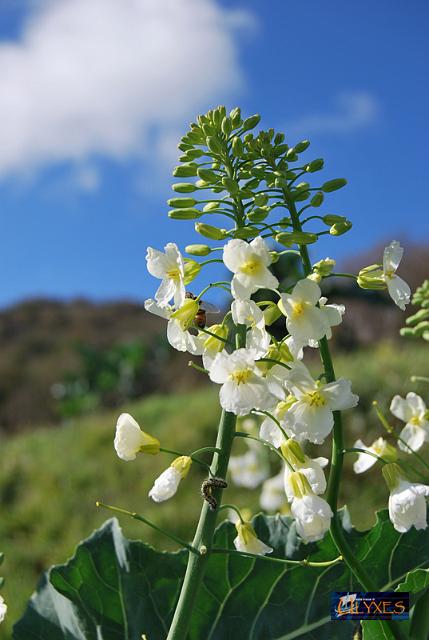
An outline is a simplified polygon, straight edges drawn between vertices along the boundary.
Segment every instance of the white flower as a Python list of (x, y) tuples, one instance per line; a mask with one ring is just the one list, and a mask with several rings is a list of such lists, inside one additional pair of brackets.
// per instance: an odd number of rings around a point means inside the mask
[[(268, 415), (261, 424), (259, 434), (262, 439), (267, 441), (277, 448), (279, 448), (286, 441), (283, 433), (276, 422)], [(285, 416), (291, 405), (295, 400), (290, 400), (286, 399), (279, 402), (272, 408), (270, 410), (271, 415), (276, 418), (276, 419), (287, 434), (288, 435), (292, 435), (285, 421)]]
[(273, 395), (280, 400), (284, 400), (287, 394), (285, 385), (289, 372), (289, 368), (294, 361), (303, 357), (303, 352), (302, 345), (291, 336), (279, 343), (275, 343), (271, 344), (265, 354), (263, 354), (263, 359), (257, 365), (263, 374), (267, 382), (268, 388)]
[(279, 474), (266, 480), (265, 481), (262, 486), (262, 490), (260, 496), (260, 505), (263, 510), (268, 511), (279, 511), (285, 503), (284, 478), (283, 469)]
[(268, 268), (272, 261), (272, 259), (269, 249), (264, 240), (260, 237), (256, 237), (250, 244), (243, 240), (239, 239), (232, 239), (225, 245), (223, 253), (223, 259), (224, 263), (229, 270), (234, 273), (231, 285), (232, 294), (234, 298), (249, 299), (252, 293), (256, 292), (259, 288), (276, 289), (279, 283), (276, 277), (270, 272)]
[(140, 451), (151, 454), (155, 454), (159, 453), (160, 443), (157, 439), (141, 430), (135, 419), (129, 413), (124, 413), (119, 416), (116, 427), (116, 433), (114, 441), (114, 446), (119, 458), (126, 461), (130, 461), (136, 459), (136, 454)]
[(411, 292), (410, 288), (406, 282), (395, 274), (403, 255), (403, 249), (397, 241), (393, 241), (384, 249), (383, 262), (383, 278), (387, 286), (389, 294), (397, 306), (399, 306), (403, 311), (410, 300)]
[(305, 474), (301, 470), (291, 472), (288, 481), (292, 498), (291, 507), (291, 513), (296, 521), (296, 528), (298, 533), (305, 543), (312, 542), (322, 539), (329, 528), (333, 513), (328, 503), (313, 492)]
[(408, 453), (412, 453), (409, 447), (415, 451), (419, 450), (425, 442), (429, 440), (429, 413), (425, 404), (422, 398), (413, 392), (409, 392), (405, 399), (398, 395), (394, 396), (390, 406), (390, 410), (394, 416), (406, 423), (399, 436), (406, 444), (400, 441), (398, 443), (399, 447)]
[[(339, 325), (342, 321), (342, 318), (345, 312), (345, 305), (330, 304), (326, 304), (327, 298), (322, 296), (319, 301), (320, 306), (320, 310), (325, 317), (328, 328), (325, 335), (327, 339), (331, 339), (332, 335), (331, 327)], [(318, 341), (310, 339), (308, 343), (310, 347), (317, 348), (318, 346)]]
[(253, 409), (266, 409), (272, 404), (272, 397), (268, 389), (267, 385), (255, 363), (255, 352), (242, 348), (230, 354), (224, 351), (217, 354), (209, 371), (209, 376), (212, 381), (222, 385), (220, 392), (220, 403), (222, 408), (237, 415), (246, 415)]
[(425, 497), (429, 495), (429, 486), (421, 484), (411, 483), (403, 479), (401, 479), (396, 487), (391, 491), (389, 499), (389, 517), (395, 529), (401, 533), (405, 533), (413, 526), (417, 529), (426, 529), (427, 525), (427, 510)]
[(4, 621), (7, 611), (8, 608), (2, 596), (0, 596), (0, 623)]
[[(326, 479), (323, 469), (328, 463), (328, 459), (323, 457), (312, 459), (306, 455), (304, 457), (304, 461), (294, 465), (295, 470), (300, 471), (307, 479), (314, 494), (323, 494), (326, 489)], [(292, 471), (287, 465), (285, 465), (284, 474), (284, 488), (288, 501), (291, 502), (294, 498), (294, 494), (292, 489), (290, 480)]]
[(168, 319), (167, 330), (167, 338), (171, 346), (180, 351), (185, 352), (187, 351), (193, 355), (201, 355), (203, 352), (203, 346), (206, 339), (206, 335), (193, 335), (187, 330), (195, 325), (195, 316), (198, 310), (198, 302), (188, 297), (179, 308), (175, 310), (172, 306), (166, 303), (159, 303), (152, 299), (146, 300), (144, 304), (146, 310), (163, 318)]
[(285, 416), (290, 431), (297, 436), (304, 438), (316, 444), (321, 444), (333, 428), (333, 411), (349, 409), (357, 405), (358, 401), (358, 396), (352, 393), (350, 381), (342, 378), (332, 383), (324, 384), (314, 380), (303, 363), (295, 362), (290, 372), (287, 383), (292, 394), (296, 399)]
[(279, 308), (286, 317), (286, 323), (287, 329), (292, 336), (302, 344), (307, 344), (309, 340), (317, 341), (327, 334), (331, 330), (327, 311), (323, 312), (317, 305), (321, 296), (321, 290), (317, 283), (307, 278), (299, 281), (294, 287), (291, 294), (281, 293), (281, 299), (278, 304)]
[(225, 341), (228, 337), (228, 331), (227, 327), (221, 324), (215, 324), (207, 328), (213, 336), (210, 336), (201, 332), (199, 336), (202, 343), (203, 352), (202, 357), (204, 367), (208, 370), (210, 369), (217, 354), (225, 348)]
[(234, 540), (234, 545), (238, 551), (260, 555), (264, 555), (272, 552), (273, 549), (258, 539), (258, 538), (250, 522), (237, 522), (235, 525), (238, 535)]
[(269, 347), (271, 339), (270, 334), (266, 331), (265, 326), (264, 314), (254, 301), (238, 299), (233, 301), (231, 307), (232, 317), (234, 324), (242, 324), (249, 328), (246, 334), (246, 348), (252, 349), (260, 356), (264, 355), (267, 351)]
[(254, 448), (249, 449), (246, 453), (240, 456), (231, 456), (228, 469), (231, 475), (232, 480), (235, 485), (253, 489), (260, 485), (268, 476), (270, 468), (267, 456), (265, 451), (258, 446), (258, 449)]
[(161, 304), (168, 303), (173, 297), (176, 308), (183, 303), (185, 296), (184, 273), (184, 262), (176, 244), (170, 242), (164, 247), (165, 253), (149, 247), (146, 256), (148, 270), (151, 275), (162, 280), (162, 281), (155, 295), (156, 301)]
[[(362, 449), (381, 457), (385, 460), (394, 461), (397, 456), (395, 448), (387, 442), (384, 438), (381, 437), (373, 442), (371, 446), (367, 447), (359, 438), (352, 447)], [(362, 473), (373, 467), (377, 460), (374, 456), (363, 453), (359, 453), (358, 458), (353, 465), (353, 469), (356, 474)]]
[(155, 481), (153, 486), (148, 495), (153, 500), (158, 503), (165, 501), (174, 496), (182, 479), (185, 478), (189, 471), (192, 461), (190, 457), (186, 456), (181, 456), (173, 461), (170, 467), (167, 468)]
[(296, 526), (297, 532), (305, 543), (315, 542), (322, 539), (330, 527), (331, 519), (333, 515), (332, 511), (328, 503), (323, 499), (318, 496), (309, 494), (311, 495), (305, 495), (301, 498), (295, 497), (292, 502), (291, 507), (291, 512), (296, 521)]

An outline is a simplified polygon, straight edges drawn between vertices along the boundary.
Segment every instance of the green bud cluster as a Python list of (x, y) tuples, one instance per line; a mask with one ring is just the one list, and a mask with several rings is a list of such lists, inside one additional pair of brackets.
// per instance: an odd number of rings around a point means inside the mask
[(412, 302), (413, 305), (421, 307), (420, 310), (406, 319), (406, 326), (400, 330), (400, 335), (408, 337), (420, 337), (429, 342), (429, 280), (425, 280), (417, 289), (413, 297)]
[[(305, 139), (290, 145), (285, 138), (285, 134), (273, 129), (254, 131), (261, 119), (258, 113), (245, 118), (238, 107), (228, 113), (224, 106), (219, 106), (198, 117), (190, 126), (188, 132), (181, 138), (179, 164), (173, 171), (174, 176), (189, 180), (174, 183), (172, 188), (176, 195), (168, 200), (170, 218), (177, 220), (197, 220), (205, 216), (211, 216), (214, 223), (196, 222), (195, 231), (207, 239), (218, 241), (238, 238), (250, 241), (255, 236), (271, 237), (286, 247), (314, 244), (321, 234), (342, 235), (351, 228), (352, 224), (345, 216), (329, 214), (313, 216), (301, 221), (302, 230), (294, 230), (290, 215), (284, 215), (285, 208), (298, 217), (307, 208), (320, 208), (324, 203), (326, 195), (343, 187), (346, 183), (345, 178), (336, 178), (313, 186), (306, 179), (324, 168), (323, 158), (301, 161), (301, 154), (307, 152), (311, 142)], [(309, 222), (317, 219), (329, 227), (329, 231), (305, 227)], [(226, 218), (227, 222), (219, 225), (219, 216)], [(193, 255), (208, 255), (208, 253), (193, 253)]]

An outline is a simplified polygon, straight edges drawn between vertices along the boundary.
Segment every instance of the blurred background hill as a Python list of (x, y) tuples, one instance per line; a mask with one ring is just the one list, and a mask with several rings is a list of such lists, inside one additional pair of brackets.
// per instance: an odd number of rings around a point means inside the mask
[[(141, 303), (130, 301), (97, 303), (80, 298), (69, 302), (41, 298), (24, 301), (0, 311), (0, 430), (9, 433), (31, 428), (36, 424), (58, 424), (100, 409), (120, 406), (128, 401), (155, 393), (170, 393), (205, 384), (206, 379), (187, 365), (190, 355), (178, 353), (169, 347), (165, 334), (165, 323), (145, 311)], [(344, 321), (335, 333), (334, 345), (339, 350), (351, 351), (383, 342), (397, 342), (405, 316), (393, 305), (385, 292), (363, 291), (350, 280), (333, 278), (325, 281), (324, 290), (330, 302), (344, 303), (347, 307)], [(429, 264), (429, 247), (408, 244), (400, 272), (414, 290), (421, 282)], [(344, 264), (344, 268), (356, 273), (363, 266), (380, 261), (383, 249), (382, 244)], [(276, 274), (288, 284), (297, 278), (296, 268), (289, 262), (275, 264)], [(277, 333), (284, 332), (284, 320), (280, 319), (276, 324)]]

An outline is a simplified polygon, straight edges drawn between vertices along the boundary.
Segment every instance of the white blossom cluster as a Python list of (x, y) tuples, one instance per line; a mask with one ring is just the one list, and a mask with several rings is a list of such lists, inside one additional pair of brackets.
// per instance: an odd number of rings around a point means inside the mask
[[(295, 520), (296, 530), (305, 543), (321, 540), (329, 528), (333, 512), (322, 496), (326, 489), (324, 467), (329, 463), (326, 458), (309, 458), (300, 446), (304, 443), (322, 444), (334, 428), (334, 411), (349, 409), (357, 405), (358, 397), (351, 390), (351, 382), (343, 378), (330, 382), (322, 376), (315, 380), (302, 361), (305, 349), (317, 347), (320, 339), (332, 337), (332, 327), (339, 325), (345, 311), (344, 306), (328, 303), (319, 286), (324, 261), (319, 262), (310, 276), (301, 279), (286, 292), (278, 291), (279, 282), (270, 270), (272, 254), (263, 238), (257, 237), (250, 242), (239, 239), (229, 240), (223, 249), (223, 263), (232, 274), (231, 287), (232, 301), (230, 310), (220, 324), (199, 322), (203, 301), (184, 287), (191, 279), (186, 262), (175, 243), (166, 244), (164, 252), (149, 248), (146, 256), (148, 272), (161, 281), (153, 299), (145, 300), (145, 310), (167, 319), (167, 339), (174, 348), (202, 358), (202, 364), (211, 381), (220, 386), (219, 397), (222, 408), (241, 418), (252, 414), (264, 416), (259, 431), (259, 439), (278, 452), (283, 461), (281, 472), (272, 478), (266, 450), (250, 439), (246, 454), (231, 457), (229, 471), (234, 484), (253, 489), (262, 484), (261, 507), (268, 511), (290, 513)], [(392, 402), (391, 411), (406, 424), (401, 434), (402, 448), (419, 448), (427, 438), (429, 425), (426, 407), (416, 394), (409, 394), (405, 400), (396, 395)], [(123, 414), (118, 421), (115, 444), (118, 455), (125, 460), (133, 460), (138, 452), (157, 453), (160, 449), (159, 441), (143, 432), (131, 416)], [(395, 302), (402, 308), (409, 299), (407, 285), (394, 274), (403, 251), (397, 243), (392, 243), (385, 250), (383, 271), (364, 273), (361, 280), (366, 284), (375, 277), (383, 280)], [(157, 479), (148, 496), (160, 503), (175, 494), (180, 482), (188, 473), (192, 460), (190, 456), (180, 456)], [(365, 471), (380, 457), (396, 459), (396, 450), (381, 438), (368, 448), (360, 440), (354, 444), (361, 452), (354, 466), (356, 474)], [(259, 540), (250, 522), (240, 519), (236, 522), (237, 534), (235, 545), (241, 552), (268, 554), (272, 549)], [(397, 512), (404, 495), (424, 500), (423, 485), (413, 485), (401, 479), (402, 484), (393, 490), (389, 504), (392, 521), (397, 529), (406, 521), (402, 511), (400, 526)], [(267, 304), (277, 307), (277, 311), (285, 317), (286, 337), (277, 342), (267, 330), (268, 323)], [(260, 289), (269, 289), (278, 296), (277, 303), (256, 303), (250, 296)], [(241, 330), (241, 341), (238, 347), (231, 337), (227, 317)], [(418, 524), (416, 519), (409, 525), (422, 526), (421, 507)], [(335, 261), (325, 259), (330, 272)], [(195, 262), (195, 276), (201, 267)]]

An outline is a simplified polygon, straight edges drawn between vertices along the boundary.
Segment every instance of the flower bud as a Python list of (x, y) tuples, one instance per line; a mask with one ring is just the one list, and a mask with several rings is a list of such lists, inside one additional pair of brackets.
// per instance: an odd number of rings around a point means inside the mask
[(283, 456), (293, 467), (297, 467), (301, 464), (305, 463), (306, 459), (303, 451), (298, 442), (290, 438), (281, 444), (281, 451)]
[(180, 208), (178, 209), (173, 209), (168, 212), (168, 217), (172, 219), (181, 220), (186, 220), (197, 219), (202, 216), (203, 212), (195, 208)]
[(223, 153), (224, 149), (222, 143), (217, 136), (208, 136), (206, 140), (206, 142), (208, 149), (214, 153), (219, 155)]
[(242, 121), (241, 116), (241, 111), (239, 107), (235, 107), (230, 113), (231, 123), (234, 129), (238, 128), (241, 124)]
[(255, 114), (245, 119), (242, 126), (243, 132), (248, 131), (252, 129), (257, 126), (257, 125), (260, 121), (261, 117), (259, 114)]
[(231, 120), (229, 117), (225, 116), (222, 121), (221, 125), (221, 129), (224, 135), (229, 136), (232, 130), (232, 125)]
[(219, 209), (219, 203), (217, 202), (209, 202), (208, 204), (207, 202), (203, 208), (203, 212), (211, 212), (216, 210)]
[(315, 233), (311, 233), (296, 231), (294, 232), (281, 232), (275, 236), (276, 241), (285, 246), (291, 247), (294, 244), (304, 245), (311, 244), (317, 241), (318, 237)]
[(269, 208), (267, 207), (258, 207), (248, 213), (248, 219), (252, 222), (256, 222), (256, 223), (264, 221), (269, 214)]
[(293, 471), (289, 476), (289, 481), (292, 493), (297, 498), (302, 498), (307, 495), (311, 495), (313, 493), (310, 485), (308, 480), (304, 474), (297, 471)]
[(400, 467), (395, 463), (389, 463), (382, 466), (382, 473), (385, 481), (389, 490), (392, 491), (398, 486), (401, 479), (404, 479)]
[(347, 220), (345, 216), (341, 216), (333, 214), (328, 214), (324, 216), (323, 216), (322, 220), (327, 226), (331, 226), (338, 223), (343, 223)]
[(314, 195), (310, 201), (311, 206), (314, 207), (320, 207), (324, 200), (324, 196), (322, 192), (319, 191)]
[(177, 310), (172, 313), (171, 318), (175, 319), (179, 322), (182, 329), (185, 330), (189, 329), (190, 327), (194, 325), (195, 317), (198, 312), (200, 304), (198, 300), (195, 300), (191, 298), (186, 298), (184, 302)]
[(259, 235), (259, 231), (257, 228), (253, 228), (253, 227), (248, 226), (246, 227), (241, 227), (232, 231), (231, 234), (233, 238), (246, 239), (254, 238), (255, 237)]
[(308, 140), (304, 140), (296, 144), (294, 148), (296, 153), (301, 153), (305, 151), (310, 145), (310, 141)]
[[(278, 307), (276, 303), (272, 303), (264, 309), (263, 313), (264, 315), (264, 321), (266, 326), (270, 326), (280, 318), (282, 314)], [(270, 364), (269, 362), (265, 364)]]
[(195, 163), (186, 163), (176, 167), (173, 172), (173, 177), (192, 177), (197, 175), (197, 169), (198, 165)]
[(347, 180), (343, 178), (338, 178), (326, 182), (322, 185), (321, 190), (326, 193), (331, 192), (332, 192), (341, 188), (347, 184)]
[(191, 255), (202, 257), (209, 255), (211, 253), (211, 249), (208, 245), (200, 244), (193, 244), (191, 245), (187, 245), (185, 248), (185, 252)]
[(130, 461), (135, 459), (138, 452), (154, 455), (158, 454), (160, 449), (160, 444), (159, 440), (143, 431), (133, 417), (130, 414), (124, 413), (119, 416), (117, 423), (114, 443), (114, 447), (119, 458), (126, 461)]
[(336, 264), (335, 260), (330, 258), (326, 258), (319, 261), (313, 265), (313, 271), (322, 277), (325, 277), (331, 274)]
[(322, 169), (324, 165), (324, 161), (321, 157), (312, 161), (306, 165), (305, 170), (308, 172), (314, 172), (318, 171)]
[(200, 178), (205, 182), (208, 183), (215, 183), (219, 181), (219, 176), (213, 171), (209, 169), (202, 168), (198, 168), (197, 173)]
[(347, 232), (352, 228), (352, 222), (346, 219), (344, 222), (339, 222), (332, 225), (329, 231), (330, 234), (334, 236), (338, 236), (342, 235)]
[(199, 273), (201, 269), (201, 265), (197, 262), (191, 259), (184, 258), (184, 284), (187, 285), (195, 279)]
[(213, 354), (223, 350), (225, 343), (222, 342), (222, 340), (218, 340), (215, 336), (217, 336), (223, 339), (227, 339), (228, 335), (228, 330), (226, 326), (221, 324), (211, 325), (208, 329), (214, 336), (207, 336), (207, 338), (204, 343), (204, 349), (208, 351)]
[(183, 479), (187, 476), (191, 467), (192, 463), (192, 459), (188, 456), (180, 456), (173, 461), (170, 466), (178, 471)]
[(361, 269), (358, 275), (357, 282), (360, 287), (364, 289), (381, 290), (385, 289), (387, 285), (384, 279), (382, 269), (380, 264), (374, 264)]
[(172, 185), (173, 192), (174, 191), (180, 193), (189, 193), (193, 192), (198, 188), (192, 183), (176, 183)]
[(228, 234), (226, 229), (222, 229), (203, 223), (195, 223), (195, 230), (202, 235), (210, 239), (217, 240), (221, 240), (226, 238)]
[(167, 203), (170, 207), (177, 208), (192, 208), (198, 202), (193, 198), (172, 198), (167, 201)]
[(232, 141), (232, 151), (234, 155), (234, 156), (239, 157), (243, 155), (244, 149), (242, 141), (238, 136), (235, 136)]
[(235, 524), (238, 536), (234, 540), (235, 547), (238, 551), (260, 555), (264, 555), (273, 551), (273, 549), (258, 539), (255, 531), (250, 522), (243, 522), (239, 521)]

